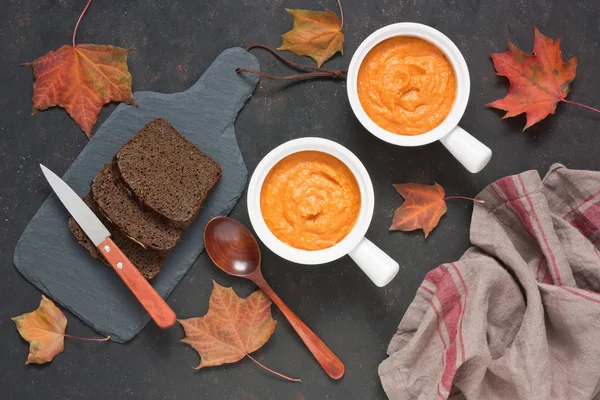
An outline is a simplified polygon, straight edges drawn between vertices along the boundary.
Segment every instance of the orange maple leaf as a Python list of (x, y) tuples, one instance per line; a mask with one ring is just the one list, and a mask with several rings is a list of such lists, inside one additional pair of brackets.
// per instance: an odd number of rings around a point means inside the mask
[(403, 204), (395, 211), (392, 224), (389, 229), (391, 230), (412, 231), (418, 229), (422, 229), (426, 238), (438, 224), (440, 219), (447, 211), (446, 203), (444, 198), (445, 192), (441, 185), (436, 183), (433, 185), (424, 185), (412, 183), (406, 184), (395, 184), (393, 185), (399, 194), (403, 196), (405, 200)]
[(249, 355), (264, 345), (271, 336), (275, 329), (276, 323), (271, 316), (271, 301), (261, 290), (257, 290), (244, 300), (238, 297), (232, 288), (226, 288), (213, 281), (213, 289), (209, 302), (209, 309), (206, 316), (179, 320), (184, 329), (186, 337), (181, 341), (189, 345), (197, 351), (202, 359), (196, 369), (236, 362), (247, 356), (253, 361), (270, 372), (289, 380), (300, 381), (280, 374), (267, 368)]
[(51, 361), (57, 355), (63, 352), (64, 348), (64, 334), (67, 323), (66, 318), (62, 312), (48, 299), (43, 295), (40, 306), (34, 311), (12, 318), (15, 323), (20, 334), (24, 339), (30, 343), (29, 353), (26, 364), (34, 363), (41, 364)]
[(526, 113), (527, 122), (523, 130), (540, 121), (550, 114), (554, 114), (556, 106), (559, 101), (572, 102), (565, 100), (569, 90), (569, 84), (576, 76), (577, 57), (574, 57), (566, 63), (563, 62), (560, 47), (560, 38), (555, 41), (543, 35), (538, 29), (534, 28), (534, 55), (525, 54), (510, 41), (508, 52), (492, 54), (493, 62), (498, 75), (507, 77), (510, 82), (509, 90), (506, 97), (488, 104), (487, 106), (507, 111), (503, 118), (513, 117), (522, 113)]
[(29, 352), (26, 364), (34, 363), (41, 364), (52, 361), (55, 356), (63, 352), (64, 348), (64, 336), (82, 340), (93, 341), (107, 341), (111, 337), (96, 339), (80, 338), (65, 334), (67, 322), (66, 318), (62, 312), (57, 308), (51, 300), (42, 295), (42, 299), (38, 308), (31, 312), (12, 318), (15, 323), (19, 333), (24, 339), (30, 343)]
[(343, 53), (344, 34), (341, 32), (343, 25), (338, 18), (336, 14), (329, 10), (321, 12), (317, 11), (286, 9), (286, 11), (292, 15), (294, 22), (293, 29), (282, 36), (282, 43), (278, 50), (287, 50), (297, 55), (302, 56), (307, 55), (314, 59), (320, 69), (322, 64), (338, 52)]
[(35, 60), (24, 65), (32, 66), (35, 80), (33, 88), (33, 105), (32, 114), (50, 107), (57, 106), (63, 107), (86, 134), (89, 139), (93, 127), (104, 104), (114, 101), (135, 105), (131, 88), (132, 79), (127, 66), (127, 56), (129, 49), (106, 45), (83, 44), (75, 45), (75, 36), (79, 23), (92, 0), (89, 0), (75, 27), (72, 45), (64, 45), (55, 51), (51, 51)]

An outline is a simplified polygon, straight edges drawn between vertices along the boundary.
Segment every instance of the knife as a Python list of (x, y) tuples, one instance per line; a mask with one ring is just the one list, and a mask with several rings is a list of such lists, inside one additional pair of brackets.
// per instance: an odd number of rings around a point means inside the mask
[(176, 321), (176, 316), (174, 312), (112, 240), (110, 232), (78, 195), (59, 177), (45, 166), (40, 164), (43, 174), (58, 197), (68, 211), (121, 279), (160, 328), (168, 328), (174, 325)]

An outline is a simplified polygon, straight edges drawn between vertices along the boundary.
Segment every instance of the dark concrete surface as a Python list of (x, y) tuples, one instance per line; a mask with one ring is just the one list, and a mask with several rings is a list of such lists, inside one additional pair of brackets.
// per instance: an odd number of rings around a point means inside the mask
[[(279, 324), (272, 339), (253, 355), (273, 369), (303, 379), (301, 384), (288, 383), (263, 371), (247, 359), (238, 363), (195, 371), (199, 358), (191, 348), (177, 341), (184, 336), (180, 326), (163, 332), (150, 324), (131, 344), (89, 343), (66, 340), (65, 352), (46, 366), (24, 366), (28, 345), (20, 338), (10, 318), (37, 307), (41, 294), (18, 274), (11, 262), (14, 245), (29, 220), (51, 191), (38, 170), (40, 162), (62, 175), (88, 140), (62, 109), (56, 108), (30, 116), (32, 69), (18, 66), (70, 42), (72, 30), (85, 0), (0, 0), (0, 254), (0, 398), (5, 399), (312, 399), (385, 399), (377, 374), (378, 364), (385, 358), (387, 345), (425, 273), (441, 263), (457, 259), (467, 249), (471, 204), (453, 200), (448, 206), (448, 214), (426, 241), (420, 233), (387, 232), (394, 209), (402, 202), (390, 184), (411, 181), (443, 184), (448, 194), (473, 195), (495, 179), (531, 168), (544, 172), (555, 161), (580, 169), (600, 169), (598, 150), (600, 115), (572, 105), (558, 104), (557, 113), (523, 133), (524, 117), (500, 120), (502, 113), (484, 108), (485, 104), (506, 94), (507, 82), (495, 76), (489, 53), (506, 51), (508, 37), (527, 52), (532, 49), (533, 24), (553, 38), (561, 36), (565, 59), (578, 55), (578, 71), (569, 99), (600, 107), (600, 41), (600, 11), (597, 1), (505, 0), (381, 0), (342, 0), (345, 8), (345, 53), (325, 65), (332, 68), (346, 67), (354, 50), (369, 33), (391, 22), (412, 21), (428, 24), (447, 34), (462, 51), (470, 68), (472, 84), (470, 101), (461, 125), (490, 146), (495, 153), (489, 166), (479, 175), (470, 175), (437, 143), (421, 148), (398, 148), (380, 141), (363, 130), (349, 107), (343, 82), (319, 80), (283, 84), (264, 80), (238, 118), (236, 131), (249, 172), (270, 149), (292, 138), (313, 135), (333, 139), (348, 147), (364, 162), (373, 179), (377, 204), (369, 237), (401, 263), (399, 276), (383, 290), (375, 287), (347, 257), (320, 267), (303, 267), (286, 262), (264, 249), (264, 274), (283, 299), (346, 363), (346, 376), (339, 381), (330, 381), (277, 310), (272, 313)], [(224, 48), (255, 43), (279, 46), (280, 36), (293, 25), (284, 7), (337, 10), (335, 1), (215, 0), (107, 0), (94, 2), (79, 28), (78, 43), (112, 44), (132, 48), (129, 59), (134, 89), (173, 93), (189, 87)], [(252, 285), (218, 272), (204, 252), (167, 301), (182, 319), (206, 313), (212, 278), (245, 296), (255, 289)], [(93, 337), (93, 331), (67, 312), (69, 334)], [(275, 73), (288, 72), (265, 53), (256, 50), (263, 69)], [(249, 225), (244, 199), (235, 208), (232, 216)], [(116, 106), (110, 104), (99, 116), (102, 122)]]

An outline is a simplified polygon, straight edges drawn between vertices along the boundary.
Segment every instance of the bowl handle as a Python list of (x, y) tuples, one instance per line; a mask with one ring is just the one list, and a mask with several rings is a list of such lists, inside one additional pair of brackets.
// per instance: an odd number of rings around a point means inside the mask
[(363, 271), (378, 287), (382, 287), (386, 285), (395, 277), (399, 270), (399, 264), (388, 255), (366, 238), (363, 238), (355, 248), (348, 254)]
[(450, 133), (440, 139), (441, 142), (460, 163), (471, 173), (478, 173), (487, 165), (492, 155), (491, 149), (460, 127), (456, 126)]

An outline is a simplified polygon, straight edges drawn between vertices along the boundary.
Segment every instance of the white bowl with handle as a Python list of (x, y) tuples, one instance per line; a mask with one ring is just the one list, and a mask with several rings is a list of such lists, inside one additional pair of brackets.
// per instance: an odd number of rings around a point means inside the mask
[[(422, 146), (439, 140), (464, 167), (472, 173), (477, 173), (487, 165), (493, 153), (489, 148), (458, 125), (466, 109), (470, 92), (470, 78), (466, 61), (458, 48), (449, 38), (439, 31), (429, 26), (417, 23), (396, 23), (382, 28), (374, 32), (363, 41), (354, 54), (350, 63), (347, 76), (347, 93), (352, 110), (360, 122), (368, 131), (382, 140), (400, 146)], [(366, 113), (359, 99), (357, 81), (360, 68), (365, 56), (378, 44), (388, 39), (400, 36), (417, 37), (432, 43), (444, 53), (454, 69), (457, 83), (457, 92), (451, 111), (442, 123), (433, 129), (425, 133), (411, 136), (392, 133), (378, 126)]]
[[(248, 211), (251, 223), (260, 240), (272, 251), (283, 258), (299, 264), (312, 265), (324, 264), (340, 258), (348, 254), (355, 262), (377, 286), (382, 287), (386, 285), (395, 277), (399, 270), (399, 264), (369, 240), (365, 236), (372, 219), (375, 201), (372, 182), (364, 166), (356, 156), (343, 146), (330, 140), (319, 138), (307, 137), (289, 141), (275, 148), (263, 158), (256, 168), (251, 178), (248, 189), (247, 200)], [(341, 241), (334, 245), (325, 249), (309, 251), (292, 247), (279, 239), (272, 233), (266, 224), (261, 211), (260, 196), (264, 181), (270, 170), (282, 159), (292, 154), (303, 151), (316, 151), (330, 154), (344, 163), (354, 175), (359, 187), (361, 198), (361, 205), (358, 217), (353, 228)]]

